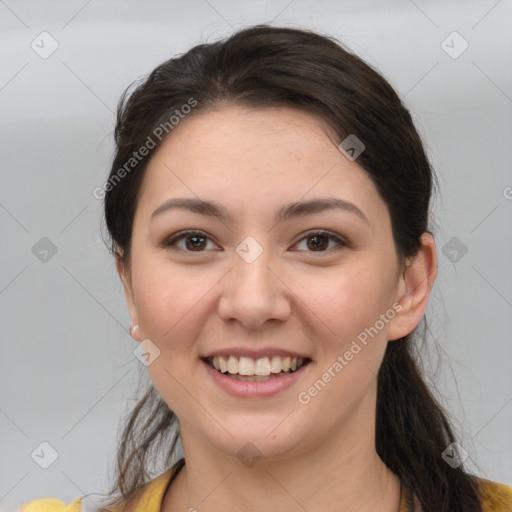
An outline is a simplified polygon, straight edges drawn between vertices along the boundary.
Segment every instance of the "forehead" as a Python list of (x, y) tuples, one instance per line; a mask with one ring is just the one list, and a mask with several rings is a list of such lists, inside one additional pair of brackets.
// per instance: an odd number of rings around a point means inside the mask
[(164, 141), (149, 162), (140, 197), (140, 207), (155, 207), (171, 197), (186, 196), (214, 200), (236, 210), (250, 209), (253, 213), (270, 209), (273, 213), (281, 203), (321, 197), (336, 196), (355, 203), (374, 222), (386, 220), (387, 209), (368, 174), (354, 161), (348, 160), (339, 150), (333, 136), (325, 122), (313, 115), (296, 109), (284, 108), (260, 109), (233, 106), (223, 109), (195, 114), (181, 121)]

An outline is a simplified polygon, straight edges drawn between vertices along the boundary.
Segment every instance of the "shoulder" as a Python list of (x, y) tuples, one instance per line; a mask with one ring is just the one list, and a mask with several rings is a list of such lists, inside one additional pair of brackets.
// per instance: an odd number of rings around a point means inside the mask
[[(101, 503), (98, 504), (98, 500), (93, 501), (89, 499), (84, 499), (89, 496), (87, 495), (78, 498), (68, 504), (56, 498), (42, 498), (36, 499), (23, 505), (14, 512), (96, 512), (105, 511), (101, 508)], [(118, 508), (108, 508), (109, 512), (116, 512)]]
[(22, 505), (19, 512), (80, 512), (82, 507), (82, 498), (78, 498), (67, 505), (61, 500), (53, 498), (40, 498)]
[[(165, 492), (172, 480), (185, 464), (183, 457), (164, 473), (150, 481), (140, 488), (138, 495), (135, 499), (137, 502), (137, 510), (141, 510), (145, 512), (159, 512)], [(60, 500), (55, 498), (40, 498), (22, 505), (15, 512), (98, 512), (106, 509), (98, 508), (98, 500), (84, 499), (88, 496), (83, 496), (67, 504)], [(108, 512), (118, 512), (123, 508), (117, 506), (110, 508), (106, 505)], [(106, 506), (100, 501), (99, 506)]]
[(483, 512), (512, 512), (512, 488), (507, 485), (481, 478), (477, 478), (477, 483), (480, 493), (480, 497), (482, 504), (482, 508)]

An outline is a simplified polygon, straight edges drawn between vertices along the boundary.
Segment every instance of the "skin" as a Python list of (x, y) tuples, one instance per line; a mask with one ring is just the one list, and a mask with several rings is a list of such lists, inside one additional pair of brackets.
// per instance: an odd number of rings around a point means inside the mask
[[(401, 269), (392, 237), (390, 212), (366, 173), (340, 151), (322, 120), (296, 109), (251, 109), (230, 105), (218, 110), (190, 116), (178, 124), (151, 159), (143, 183), (134, 220), (130, 263), (117, 262), (134, 328), (131, 335), (138, 341), (150, 338), (161, 354), (147, 367), (155, 387), (179, 419), (186, 465), (164, 495), (163, 512), (194, 509), (202, 511), (259, 511), (271, 505), (282, 512), (336, 510), (397, 512), (401, 482), (380, 460), (375, 449), (376, 376), (388, 342), (409, 334), (422, 319), (437, 271), (435, 241), (425, 232), (420, 252)], [(312, 361), (303, 376), (290, 388), (271, 398), (240, 400), (222, 391), (205, 372), (199, 357), (217, 348), (236, 347), (278, 347), (308, 354)], [(306, 406), (297, 402), (298, 393), (307, 390), (350, 346), (360, 333), (396, 303), (402, 308)], [(332, 209), (275, 223), (272, 216), (286, 203), (328, 197), (338, 197), (356, 205), (368, 219), (368, 224), (352, 213)], [(222, 204), (233, 216), (232, 223), (183, 209), (171, 209), (151, 220), (151, 213), (169, 198), (200, 198)], [(195, 252), (190, 239), (178, 241), (173, 250), (162, 243), (183, 229), (201, 230), (207, 237)], [(235, 250), (247, 236), (252, 236), (264, 250), (254, 262), (248, 264)], [(252, 468), (243, 464), (236, 454), (248, 441), (257, 447), (262, 456)], [(345, 247), (323, 237), (317, 250), (310, 236), (318, 229), (330, 230), (349, 242)]]

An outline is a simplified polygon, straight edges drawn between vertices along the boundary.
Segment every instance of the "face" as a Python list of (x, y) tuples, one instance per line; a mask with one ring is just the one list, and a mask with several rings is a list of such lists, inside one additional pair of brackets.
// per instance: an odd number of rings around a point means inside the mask
[[(161, 352), (147, 368), (158, 392), (179, 418), (183, 439), (193, 439), (197, 444), (235, 456), (249, 441), (265, 456), (274, 457), (310, 450), (336, 435), (370, 434), (374, 427), (376, 377), (388, 340), (400, 337), (398, 324), (402, 286), (388, 209), (365, 171), (339, 151), (320, 120), (311, 115), (291, 109), (249, 109), (233, 106), (184, 119), (156, 152), (148, 165), (136, 210), (129, 267), (121, 268), (132, 322), (139, 325), (137, 340), (147, 340)], [(286, 367), (285, 355), (299, 355), (306, 364), (294, 373), (270, 379), (264, 376), (242, 381), (210, 368), (204, 357), (222, 354), (230, 368), (254, 373), (246, 355), (265, 373), (271, 360)], [(188, 207), (169, 204), (176, 199), (200, 200), (217, 206)]]

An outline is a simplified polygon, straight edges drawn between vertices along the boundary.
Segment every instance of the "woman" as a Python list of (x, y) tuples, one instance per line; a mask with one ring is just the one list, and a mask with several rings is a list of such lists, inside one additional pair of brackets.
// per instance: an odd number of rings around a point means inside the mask
[[(160, 65), (120, 102), (115, 133), (117, 149), (108, 181), (104, 185), (106, 221), (132, 322), (129, 333), (141, 344), (138, 353), (154, 382), (127, 421), (118, 452), (117, 482), (102, 510), (187, 511), (327, 510), (399, 512), (512, 511), (512, 488), (470, 475), (463, 468), (464, 450), (457, 444), (446, 416), (425, 385), (410, 348), (424, 314), (437, 271), (435, 240), (428, 226), (430, 197), (435, 179), (411, 117), (390, 85), (374, 70), (334, 40), (311, 31), (260, 25), (239, 32), (224, 41), (201, 45)], [(35, 500), (23, 510), (86, 510), (81, 497), (66, 507), (58, 500)], [(151, 458), (164, 453), (168, 471), (148, 482), (147, 470)], [(176, 462), (178, 438), (185, 457)]]

